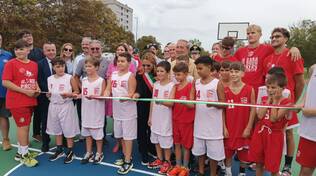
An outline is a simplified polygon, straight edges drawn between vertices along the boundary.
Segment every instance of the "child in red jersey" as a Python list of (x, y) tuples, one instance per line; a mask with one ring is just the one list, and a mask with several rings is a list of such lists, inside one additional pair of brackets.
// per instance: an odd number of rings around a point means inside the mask
[[(240, 167), (240, 175), (245, 175), (245, 169), (247, 165), (248, 159), (248, 151), (251, 133), (254, 122), (255, 113), (255, 109), (250, 107), (234, 106), (230, 106), (226, 108), (226, 112), (224, 128), (227, 132), (225, 135), (226, 138), (224, 142), (225, 146), (225, 154), (226, 158), (225, 162), (226, 166), (226, 175), (231, 176), (232, 174), (231, 168), (232, 164), (232, 156), (236, 153), (238, 157), (241, 162)], [(233, 62), (230, 66), (230, 85), (225, 88), (225, 93), (226, 101), (230, 103), (238, 103), (255, 104), (255, 93), (252, 87), (246, 84), (241, 80), (244, 74), (245, 66), (240, 62)]]
[[(258, 123), (256, 125), (251, 141), (249, 152), (249, 160), (256, 163), (256, 176), (263, 176), (264, 168), (271, 173), (272, 176), (279, 174), (279, 169), (281, 161), (282, 154), (284, 142), (284, 131), (287, 124), (291, 117), (288, 109), (270, 108), (258, 108), (257, 115), (259, 119)], [(291, 105), (291, 100), (282, 96), (282, 92), (286, 86), (287, 82), (285, 75), (280, 73), (281, 74), (274, 74), (268, 77), (266, 81), (268, 96), (262, 97), (262, 103), (268, 105), (276, 105), (274, 106), (283, 105)]]
[(38, 72), (38, 68), (36, 63), (28, 59), (28, 55), (30, 51), (29, 46), (26, 42), (21, 39), (16, 42), (14, 51), (17, 58), (11, 60), (7, 62), (4, 68), (2, 79), (3, 86), (8, 89), (6, 97), (6, 108), (10, 110), (13, 117), (16, 123), (17, 127), (17, 137), (19, 145), (17, 154), (14, 159), (19, 161), (29, 167), (37, 165), (38, 161), (34, 159), (34, 155), (30, 153), (28, 149), (29, 141), (29, 130), (33, 109), (37, 104), (37, 100), (36, 98), (39, 94), (40, 90), (37, 81)]
[[(195, 113), (194, 106), (193, 104), (187, 104), (175, 103), (173, 109), (172, 116), (173, 122), (172, 121), (173, 130), (173, 138), (175, 146), (176, 163), (176, 167), (169, 171), (167, 175), (170, 176), (180, 175), (182, 176), (189, 175), (189, 171), (188, 167), (190, 156), (190, 151), (192, 147), (193, 143), (193, 125)], [(188, 82), (187, 78), (188, 72), (188, 65), (184, 63), (177, 63), (173, 69), (174, 74), (176, 79), (178, 83), (175, 87), (175, 99), (188, 100), (194, 99), (190, 94), (192, 87), (192, 83)], [(182, 149), (184, 150), (183, 163), (182, 162)], [(180, 167), (183, 166), (183, 168)]]

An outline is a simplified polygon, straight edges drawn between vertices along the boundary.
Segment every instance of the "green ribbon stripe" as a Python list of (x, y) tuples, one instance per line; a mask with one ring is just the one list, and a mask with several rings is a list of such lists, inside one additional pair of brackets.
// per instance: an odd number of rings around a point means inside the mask
[(276, 108), (283, 109), (296, 110), (300, 110), (301, 108), (302, 107), (288, 106), (284, 106), (268, 105), (254, 104), (236, 103), (221, 102), (213, 101), (204, 101), (188, 100), (170, 99), (161, 99), (143, 98), (139, 98), (137, 99), (125, 97), (108, 97), (101, 96), (97, 97), (94, 98), (98, 99), (103, 99), (122, 100), (138, 101), (153, 102), (168, 102), (192, 104), (206, 104), (220, 106), (240, 106), (247, 107), (266, 108)]

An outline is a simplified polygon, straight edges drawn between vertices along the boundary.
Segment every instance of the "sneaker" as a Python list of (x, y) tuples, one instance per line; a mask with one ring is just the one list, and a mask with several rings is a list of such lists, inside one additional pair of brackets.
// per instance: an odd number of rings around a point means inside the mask
[(46, 145), (43, 144), (41, 148), (41, 152), (45, 153), (49, 151), (49, 147), (50, 146)]
[(53, 155), (49, 157), (49, 161), (54, 161), (58, 159), (59, 159), (59, 158), (64, 156), (64, 152), (61, 150), (58, 151), (57, 149), (56, 151)]
[(161, 174), (166, 174), (171, 168), (172, 167), (170, 162), (168, 161), (164, 161), (161, 167), (160, 166), (160, 170), (157, 172)]
[(101, 163), (104, 157), (103, 153), (100, 154), (98, 153), (97, 152), (93, 162), (95, 164), (97, 164)]
[(64, 163), (67, 164), (71, 163), (75, 157), (74, 152), (72, 151), (68, 151), (66, 155), (66, 158), (64, 159)]
[(10, 143), (10, 140), (8, 139), (3, 139), (2, 143), (2, 147), (4, 151), (7, 151), (11, 149), (12, 147)]
[(159, 168), (161, 167), (163, 163), (160, 159), (156, 159), (155, 161), (149, 163), (147, 167), (150, 169), (154, 169)]
[(239, 173), (238, 176), (246, 176), (246, 173)]
[(33, 156), (29, 153), (26, 153), (28, 154), (22, 156), (20, 162), (24, 164), (25, 166), (29, 167), (33, 167), (37, 165), (38, 163), (38, 161), (32, 157)]
[(124, 175), (129, 173), (129, 171), (133, 168), (133, 164), (131, 161), (130, 163), (124, 162), (124, 164), (118, 169), (117, 173), (120, 174)]
[(146, 159), (142, 159), (141, 163), (143, 166), (147, 166), (149, 163), (150, 162)]
[(42, 140), (42, 136), (40, 135), (33, 135), (32, 138), (35, 142), (41, 142)]
[(86, 164), (90, 162), (93, 162), (94, 154), (93, 153), (89, 153), (87, 152), (84, 157), (80, 162), (82, 164)]
[(179, 176), (189, 176), (190, 170), (187, 168), (183, 167), (178, 175)]
[(121, 166), (124, 164), (124, 159), (120, 158), (122, 159), (117, 159), (114, 163), (114, 165)]
[(182, 168), (178, 166), (173, 167), (170, 171), (167, 172), (167, 176), (177, 176), (182, 170)]
[(17, 152), (15, 155), (14, 160), (16, 161), (20, 161), (22, 157), (22, 155)]
[(292, 175), (291, 172), (291, 168), (287, 166), (284, 166), (284, 167), (281, 173), (279, 174), (282, 176), (291, 176)]

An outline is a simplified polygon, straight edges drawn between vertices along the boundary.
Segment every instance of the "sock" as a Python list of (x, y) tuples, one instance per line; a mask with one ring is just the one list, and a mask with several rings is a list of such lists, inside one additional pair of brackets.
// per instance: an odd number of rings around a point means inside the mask
[(57, 145), (57, 150), (58, 152), (62, 152), (63, 150), (63, 146), (61, 145)]
[(23, 153), (21, 151), (21, 147), (20, 143), (16, 143), (18, 144), (18, 152), (17, 150), (18, 154), (19, 154)]
[(232, 176), (232, 169), (230, 165), (230, 167), (226, 166), (225, 171), (226, 169), (226, 175), (228, 176)]
[(291, 156), (285, 155), (285, 166), (286, 166), (290, 168), (291, 168), (292, 160), (293, 160), (293, 156)]
[(28, 152), (28, 146), (21, 146), (21, 152), (22, 156), (26, 155)]
[(245, 168), (241, 167), (240, 168), (239, 173), (245, 173)]
[(189, 168), (188, 165), (189, 165), (189, 161), (187, 160), (183, 160), (183, 165), (185, 168)]
[(176, 164), (177, 166), (181, 166), (182, 163), (181, 160), (176, 160)]

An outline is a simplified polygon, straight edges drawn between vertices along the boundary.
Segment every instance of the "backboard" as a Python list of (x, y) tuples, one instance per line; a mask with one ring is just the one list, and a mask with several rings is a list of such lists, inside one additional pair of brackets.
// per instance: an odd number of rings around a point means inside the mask
[(249, 22), (222, 22), (218, 23), (218, 31), (217, 38), (218, 40), (222, 40), (224, 37), (228, 36), (236, 38), (238, 40), (247, 40), (247, 34), (246, 29), (248, 28), (249, 24)]

